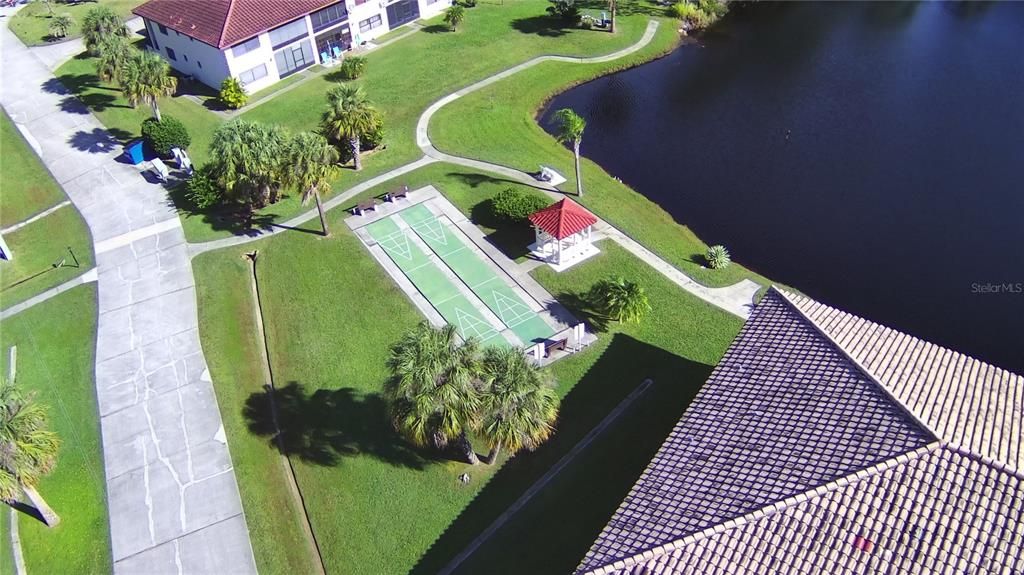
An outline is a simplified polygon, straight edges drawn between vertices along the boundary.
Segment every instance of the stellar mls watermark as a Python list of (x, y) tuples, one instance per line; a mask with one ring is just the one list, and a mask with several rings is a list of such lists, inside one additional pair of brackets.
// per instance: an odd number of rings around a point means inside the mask
[(1015, 283), (991, 283), (993, 282), (979, 283), (976, 282), (971, 284), (971, 293), (976, 294), (1013, 294), (1024, 295), (1024, 283), (1019, 282)]

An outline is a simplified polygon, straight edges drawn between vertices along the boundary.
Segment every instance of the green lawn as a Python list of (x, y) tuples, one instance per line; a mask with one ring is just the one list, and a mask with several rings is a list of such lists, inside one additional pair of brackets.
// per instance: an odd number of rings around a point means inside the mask
[(22, 136), (5, 112), (0, 112), (0, 228), (11, 226), (51, 207), (66, 199), (65, 195)]
[[(335, 193), (420, 157), (414, 136), (415, 122), (426, 107), (441, 96), (515, 64), (543, 54), (594, 55), (611, 52), (634, 43), (641, 37), (652, 10), (647, 2), (625, 3), (639, 8), (620, 18), (615, 35), (599, 31), (561, 30), (545, 15), (546, 0), (522, 0), (501, 4), (481, 4), (467, 11), (467, 21), (458, 32), (447, 32), (438, 19), (427, 21), (425, 28), (400, 41), (369, 53), (367, 73), (358, 81), (385, 116), (386, 127), (385, 148), (366, 156), (362, 173), (346, 169), (334, 184)], [(96, 112), (101, 121), (120, 139), (135, 137), (148, 113), (146, 108), (130, 109), (115, 87), (97, 81), (94, 60), (84, 56), (68, 62), (58, 70), (58, 77)], [(324, 94), (336, 81), (336, 75), (328, 71), (240, 116), (244, 119), (282, 125), (293, 131), (316, 129), (325, 104)], [(210, 136), (222, 119), (188, 98), (178, 97), (161, 99), (161, 111), (184, 121), (192, 136), (191, 154), (198, 164), (206, 162)], [(214, 213), (187, 215), (182, 218), (189, 241), (204, 241), (240, 232), (236, 221)], [(303, 211), (296, 196), (292, 194), (263, 210), (262, 217), (279, 222)], [(658, 36), (664, 50), (674, 36), (667, 33)]]
[[(0, 263), (0, 308), (6, 308), (80, 275), (94, 266), (93, 249), (90, 232), (83, 219), (73, 206), (66, 206), (45, 217), (4, 236), (5, 241), (13, 254), (13, 261)], [(69, 247), (79, 262), (76, 268)], [(66, 263), (63, 267), (54, 267), (61, 259)]]
[[(18, 345), (16, 384), (36, 392), (39, 401), (48, 406), (51, 428), (59, 434), (62, 444), (56, 470), (39, 484), (39, 491), (63, 520), (57, 527), (50, 529), (23, 515), (18, 523), (27, 569), (31, 573), (110, 573), (111, 565), (103, 463), (94, 384), (94, 368), (96, 317), (96, 287), (85, 284), (4, 321), (0, 327), (0, 370), (8, 374), (8, 348)], [(3, 523), (7, 520), (7, 507), (3, 506)]]
[[(466, 512), (486, 525), (510, 502), (551, 465), (647, 375), (684, 378), (685, 396), (657, 402), (663, 421), (677, 418), (688, 395), (705, 377), (741, 324), (738, 319), (694, 299), (614, 245), (601, 257), (574, 272), (565, 284), (584, 288), (613, 268), (645, 283), (658, 310), (647, 323), (621, 332), (614, 327), (593, 350), (557, 365), (561, 394), (567, 395), (558, 437), (544, 450), (517, 458), (498, 472), (499, 488), (483, 487), (495, 468), (469, 469), (474, 482), (461, 488), (455, 478), (469, 467), (410, 448), (389, 429), (380, 392), (386, 374), (384, 363), (390, 343), (422, 318), (343, 223), (346, 213), (336, 210), (328, 214), (333, 233), (329, 239), (301, 231), (199, 256), (194, 262), (200, 305), (201, 334), (230, 443), (261, 573), (309, 572), (299, 522), (268, 434), (259, 364), (259, 341), (255, 331), (245, 251), (259, 250), (258, 273), (281, 420), (285, 422), (298, 480), (329, 572), (348, 573), (355, 564), (368, 573), (404, 573), (414, 568), (431, 572), (461, 547)], [(405, 179), (413, 188), (432, 182), (467, 213), (481, 215), (480, 204), (509, 183), (443, 163), (418, 170)], [(565, 277), (540, 272), (538, 278), (560, 294)], [(664, 436), (664, 427), (643, 434), (654, 447)], [(490, 493), (483, 508), (476, 501)], [(302, 227), (314, 230), (315, 220)]]
[[(41, 0), (37, 0), (29, 3), (10, 19), (9, 28), (22, 42), (29, 46), (33, 46), (45, 44), (51, 42), (49, 27), (51, 18), (45, 2)], [(88, 10), (99, 3), (108, 5), (126, 19), (132, 18), (131, 10), (146, 0), (103, 0), (70, 4), (61, 3), (56, 0), (49, 0), (54, 14), (69, 13), (74, 20), (75, 24), (68, 34), (68, 39), (76, 38), (81, 35), (80, 25)]]

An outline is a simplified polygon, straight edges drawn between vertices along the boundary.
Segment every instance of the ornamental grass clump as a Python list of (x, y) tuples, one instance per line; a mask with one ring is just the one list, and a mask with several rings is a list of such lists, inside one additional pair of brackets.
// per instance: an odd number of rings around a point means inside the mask
[(619, 276), (613, 276), (595, 283), (588, 294), (588, 298), (597, 311), (606, 317), (624, 323), (639, 323), (651, 309), (650, 303), (643, 287), (634, 282), (628, 281)]
[(727, 267), (731, 262), (731, 257), (729, 251), (722, 245), (715, 245), (708, 248), (705, 257), (709, 267), (713, 269), (722, 269)]

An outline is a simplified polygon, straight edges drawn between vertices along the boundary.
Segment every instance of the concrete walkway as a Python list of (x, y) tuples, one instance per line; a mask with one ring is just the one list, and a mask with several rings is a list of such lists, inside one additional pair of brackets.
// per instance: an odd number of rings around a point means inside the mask
[[(417, 145), (425, 156), (421, 159), (383, 174), (348, 190), (325, 203), (325, 208), (330, 209), (375, 186), (433, 162), (444, 162), (493, 173), (541, 190), (556, 200), (565, 197), (561, 191), (517, 169), (492, 163), (444, 153), (436, 149), (429, 138), (429, 122), (437, 111), (464, 96), (484, 88), (544, 62), (591, 63), (609, 62), (638, 52), (653, 40), (659, 25), (658, 21), (650, 20), (639, 42), (626, 48), (606, 55), (588, 58), (563, 56), (540, 56), (505, 70), (454, 92), (434, 102), (423, 112), (417, 122), (416, 133)], [(607, 222), (600, 220), (595, 228), (604, 237), (616, 243), (657, 270), (678, 286), (699, 298), (742, 318), (747, 318), (754, 307), (754, 297), (761, 286), (747, 278), (731, 286), (716, 288), (703, 286)], [(316, 210), (310, 210), (276, 227), (244, 236), (239, 236), (197, 244), (189, 244), (193, 256), (203, 252), (224, 247), (243, 244), (304, 223), (317, 216)]]
[(214, 391), (199, 342), (195, 289), (182, 226), (161, 185), (149, 183), (137, 167), (118, 162), (121, 147), (81, 103), (55, 81), (45, 63), (8, 31), (4, 18), (0, 22), (0, 102), (20, 129), (38, 143), (40, 158), (88, 223), (95, 245), (99, 311), (95, 371), (102, 438), (114, 573), (255, 573), (256, 567)]

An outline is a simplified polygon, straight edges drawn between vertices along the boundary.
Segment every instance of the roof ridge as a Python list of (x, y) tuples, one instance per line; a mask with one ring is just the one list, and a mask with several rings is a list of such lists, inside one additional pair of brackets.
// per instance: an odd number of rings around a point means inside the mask
[[(819, 324), (808, 316), (793, 300), (793, 295), (773, 285), (768, 289), (780, 295), (785, 302), (817, 332), (829, 342), (853, 365), (871, 381), (876, 384), (895, 406), (903, 412), (913, 421), (937, 440), (944, 440), (931, 425), (926, 422), (916, 413), (870, 370), (854, 356)], [(856, 315), (828, 306), (839, 313), (849, 317), (863, 319)], [(919, 341), (925, 341), (908, 334), (903, 334)]]
[(978, 462), (983, 465), (995, 470), (1012, 476), (1019, 480), (1024, 481), (1024, 471), (1019, 470), (1004, 462), (984, 455), (962, 446), (952, 443), (944, 443), (943, 447), (948, 450), (959, 455)]
[(658, 557), (712, 536), (780, 512), (793, 506), (823, 495), (893, 468), (945, 448), (965, 456), (983, 459), (983, 456), (967, 451), (962, 453), (960, 448), (950, 447), (946, 443), (936, 440), (922, 447), (882, 461), (874, 465), (843, 476), (816, 487), (786, 498), (735, 518), (712, 526), (703, 530), (649, 549), (586, 572), (581, 575), (610, 575), (618, 571)]
[(237, 0), (228, 0), (228, 6), (224, 21), (218, 41), (218, 47), (221, 48), (225, 47), (225, 37), (229, 28), (234, 6)]

